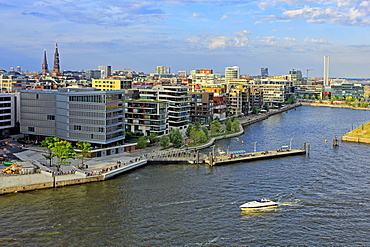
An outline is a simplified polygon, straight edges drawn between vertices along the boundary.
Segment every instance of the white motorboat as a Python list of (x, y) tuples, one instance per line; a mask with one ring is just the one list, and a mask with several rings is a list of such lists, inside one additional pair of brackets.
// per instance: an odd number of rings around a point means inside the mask
[(260, 198), (262, 199), (258, 199), (258, 200), (245, 203), (240, 206), (239, 206), (241, 210), (261, 209), (278, 207), (278, 203), (275, 202), (267, 199), (265, 198)]

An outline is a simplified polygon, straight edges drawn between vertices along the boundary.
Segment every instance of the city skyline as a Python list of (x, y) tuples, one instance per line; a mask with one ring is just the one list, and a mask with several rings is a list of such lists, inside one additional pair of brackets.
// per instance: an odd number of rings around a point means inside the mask
[(309, 76), (323, 77), (324, 71), (323, 56), (330, 55), (329, 77), (369, 78), (370, 74), (367, 72), (370, 36), (365, 32), (370, 23), (370, 2), (338, 0), (328, 2), (284, 0), (262, 1), (223, 0), (217, 1), (198, 0), (138, 1), (119, 1), (85, 0), (74, 2), (70, 0), (46, 1), (30, 1), (18, 0), (9, 2), (0, 0), (0, 8), (3, 37), (0, 41), (0, 51), (2, 55), (0, 62), (0, 69), (8, 70), (12, 67), (20, 66), (24, 70), (40, 72), (45, 49), (47, 50), (48, 62), (52, 61), (52, 55), (56, 40), (58, 40), (61, 70), (76, 70), (97, 69), (99, 65), (111, 65), (113, 70), (131, 69), (153, 74), (156, 66), (165, 66), (171, 68), (171, 72), (203, 68), (213, 69), (215, 73), (224, 71), (225, 67), (239, 66), (241, 75), (259, 75), (262, 68), (268, 68), (271, 75), (287, 74), (291, 69), (301, 70), (306, 77), (306, 69), (310, 69)]

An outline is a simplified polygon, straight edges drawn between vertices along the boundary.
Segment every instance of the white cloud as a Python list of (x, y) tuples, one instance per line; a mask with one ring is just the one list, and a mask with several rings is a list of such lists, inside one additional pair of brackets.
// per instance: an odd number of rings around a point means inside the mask
[(283, 39), (289, 42), (294, 42), (297, 40), (294, 38), (286, 37)]
[[(306, 20), (307, 23), (329, 23), (341, 25), (351, 25), (368, 26), (370, 21), (370, 0), (363, 1), (361, 0), (335, 0), (331, 2), (321, 2), (315, 3), (311, 1), (304, 1), (298, 5), (298, 2), (293, 0), (291, 1), (276, 0), (271, 2), (271, 7), (279, 2), (288, 4), (284, 11), (281, 12), (281, 14), (261, 16), (261, 19), (279, 21), (288, 21), (301, 19)], [(266, 8), (268, 2), (262, 2), (263, 8)], [(294, 8), (290, 7), (294, 5)]]
[(214, 50), (222, 48), (226, 48), (227, 46), (227, 42), (231, 39), (229, 38), (224, 36), (221, 36), (217, 37), (210, 38), (207, 40), (211, 43), (208, 46), (208, 47), (210, 50)]
[(233, 35), (229, 37), (225, 36), (218, 36), (208, 37), (211, 35), (207, 34), (203, 34), (202, 38), (193, 39), (189, 39), (187, 40), (190, 46), (195, 48), (196, 47), (206, 47), (211, 50), (223, 49), (228, 48), (236, 48), (245, 47), (248, 45), (249, 39), (248, 35), (252, 33), (246, 30), (241, 30), (243, 31), (238, 31), (233, 33)]
[(221, 18), (222, 21), (226, 19), (231, 18), (227, 15), (223, 15)]
[(329, 42), (325, 39), (320, 39), (306, 38), (304, 41), (307, 43), (322, 44), (326, 44)]
[(192, 17), (197, 18), (202, 18), (205, 16), (202, 14), (198, 13), (194, 13), (193, 12)]

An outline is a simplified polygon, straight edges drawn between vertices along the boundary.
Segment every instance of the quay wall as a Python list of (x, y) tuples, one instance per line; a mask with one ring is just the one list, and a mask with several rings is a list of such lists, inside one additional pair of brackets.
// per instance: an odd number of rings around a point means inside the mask
[(368, 138), (354, 137), (344, 136), (346, 135), (342, 136), (342, 141), (353, 142), (361, 143), (370, 144), (370, 139)]
[(104, 176), (102, 175), (98, 175), (94, 176), (91, 176), (83, 178), (79, 178), (69, 179), (57, 181), (55, 183), (55, 187), (61, 187), (73, 185), (86, 183), (93, 182), (102, 181), (104, 180)]
[(34, 173), (36, 174), (20, 175), (0, 176), (0, 186), (1, 184), (0, 194), (13, 193), (13, 192), (33, 190), (37, 189), (52, 188), (54, 183), (53, 182), (53, 178), (50, 176), (46, 176), (45, 174), (39, 173)]

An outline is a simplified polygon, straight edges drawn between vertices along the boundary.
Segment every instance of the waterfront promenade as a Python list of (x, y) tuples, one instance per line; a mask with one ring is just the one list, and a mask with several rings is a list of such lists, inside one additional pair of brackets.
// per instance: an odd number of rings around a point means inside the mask
[[(91, 182), (102, 181), (131, 170), (146, 165), (148, 161), (146, 157), (150, 153), (160, 151), (160, 145), (143, 149), (101, 157), (87, 158), (84, 162), (86, 166), (82, 169), (77, 168), (81, 165), (81, 160), (77, 159), (69, 159), (70, 164), (61, 166), (61, 170), (57, 172), (55, 167), (47, 167), (49, 162), (43, 155), (45, 152), (44, 148), (33, 145), (28, 145), (20, 152), (13, 153), (19, 160), (31, 162), (40, 168), (39, 173), (26, 175), (0, 176), (0, 194), (11, 193), (17, 191), (24, 191), (45, 188), (52, 188), (84, 183)], [(301, 104), (293, 104), (277, 110), (272, 110), (268, 113), (240, 118), (240, 131), (232, 134), (215, 138), (211, 138), (207, 144), (194, 148), (199, 150), (209, 147), (217, 140), (241, 135), (244, 133), (243, 126), (252, 124), (266, 119), (270, 116), (298, 107)], [(17, 136), (12, 139), (6, 140), (10, 146), (16, 147), (21, 145), (16, 142)], [(0, 166), (0, 170), (4, 169), (4, 166)], [(56, 160), (52, 162), (55, 164)]]

